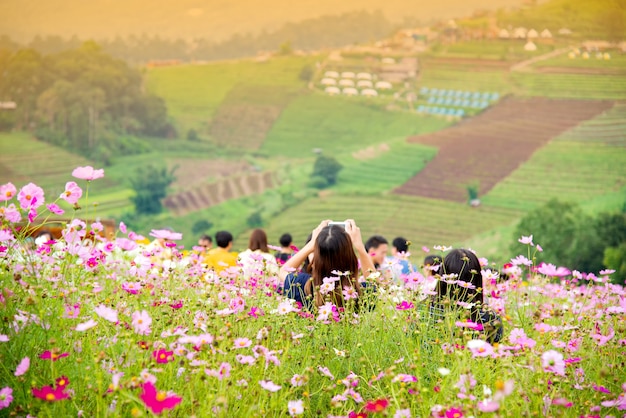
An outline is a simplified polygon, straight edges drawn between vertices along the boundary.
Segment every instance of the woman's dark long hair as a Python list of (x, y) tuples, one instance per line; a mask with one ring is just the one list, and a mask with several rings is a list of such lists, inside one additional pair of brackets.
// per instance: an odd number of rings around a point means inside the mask
[(474, 303), (475, 305), (471, 310), (471, 319), (476, 321), (483, 303), (483, 285), (480, 262), (474, 253), (465, 249), (453, 249), (444, 257), (442, 266), (439, 271), (440, 275), (457, 274), (456, 280), (472, 284), (472, 288), (463, 287), (457, 284), (450, 284), (443, 280), (438, 281), (437, 288), (436, 303), (440, 303), (445, 299), (449, 298), (453, 305), (457, 302)]
[(311, 285), (311, 281), (307, 282), (308, 290), (305, 286), (305, 292), (309, 294), (315, 293), (315, 305), (320, 306), (324, 304), (324, 298), (319, 292), (319, 288), (323, 283), (323, 279), (327, 277), (337, 277), (332, 271), (347, 272), (350, 274), (340, 276), (340, 282), (335, 284), (335, 289), (331, 294), (332, 302), (339, 307), (343, 306), (343, 296), (342, 291), (344, 287), (349, 286), (354, 287), (358, 294), (361, 295), (361, 290), (358, 280), (358, 259), (354, 251), (351, 239), (343, 227), (335, 225), (330, 225), (321, 230), (316, 240), (314, 248), (314, 256), (311, 265), (312, 285), (316, 289), (310, 289)]

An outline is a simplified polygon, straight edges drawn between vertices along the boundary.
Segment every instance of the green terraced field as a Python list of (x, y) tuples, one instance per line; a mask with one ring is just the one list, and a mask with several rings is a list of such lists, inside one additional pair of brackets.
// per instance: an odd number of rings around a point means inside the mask
[(340, 172), (337, 186), (333, 188), (333, 192), (340, 193), (378, 194), (389, 191), (403, 183), (416, 174), (435, 156), (438, 149), (418, 144), (409, 144), (403, 137), (398, 140), (385, 142), (380, 144), (374, 145), (348, 156), (342, 156), (337, 158), (344, 167)]
[(435, 131), (450, 124), (444, 120), (418, 116), (414, 114), (401, 112), (389, 112), (376, 106), (369, 106), (358, 98), (331, 97), (321, 94), (312, 94), (296, 98), (283, 112), (270, 131), (260, 151), (269, 156), (285, 156), (299, 158), (313, 155), (313, 149), (317, 148), (330, 155), (340, 152), (354, 152), (374, 144), (378, 144), (392, 138), (402, 137)]
[(535, 208), (553, 198), (580, 203), (592, 200), (608, 193), (620, 191), (626, 184), (626, 152), (621, 148), (600, 143), (586, 143), (578, 141), (555, 140), (538, 151), (524, 164), (503, 181), (499, 183), (481, 200), (488, 205), (520, 209), (525, 211)]
[(284, 212), (270, 222), (266, 229), (269, 237), (275, 239), (285, 232), (289, 232), (293, 235), (296, 245), (301, 245), (314, 227), (323, 219), (342, 220), (348, 218), (354, 218), (360, 227), (364, 240), (374, 234), (383, 234), (389, 241), (400, 235), (412, 241), (414, 254), (422, 254), (420, 249), (424, 245), (431, 247), (438, 244), (449, 245), (457, 244), (475, 235), (512, 222), (518, 218), (520, 212), (513, 209), (484, 206), (477, 208), (472, 208), (467, 205), (431, 199), (394, 195), (382, 196), (333, 195), (326, 197), (311, 199)]
[(512, 73), (510, 77), (514, 85), (514, 92), (523, 95), (565, 98), (600, 99), (608, 99), (621, 100), (626, 97), (626, 75), (593, 75), (571, 74), (548, 74), (526, 73)]
[(533, 66), (538, 68), (543, 67), (559, 67), (582, 68), (604, 69), (619, 70), (626, 72), (626, 55), (621, 54), (616, 51), (609, 51), (610, 55), (610, 60), (598, 59), (592, 53), (589, 59), (583, 59), (580, 55), (572, 59), (566, 54), (545, 60), (536, 62)]
[(250, 84), (260, 86), (274, 86), (278, 91), (285, 90), (290, 91), (304, 87), (306, 84), (297, 77), (304, 66), (313, 62), (320, 57), (277, 57), (265, 62), (258, 62), (253, 60), (227, 61), (200, 65), (196, 64), (190, 65), (155, 68), (147, 71), (146, 83), (148, 90), (161, 97), (166, 101), (170, 114), (175, 120), (180, 134), (184, 136), (189, 129), (193, 128), (200, 132), (206, 132), (207, 126), (217, 109), (233, 87), (239, 84)]
[(508, 71), (489, 70), (481, 71), (469, 71), (458, 68), (458, 63), (456, 69), (452, 68), (452, 64), (446, 68), (429, 68), (427, 61), (419, 78), (419, 86), (424, 86), (432, 88), (454, 89), (468, 91), (483, 91), (498, 92), (502, 95), (511, 91)]

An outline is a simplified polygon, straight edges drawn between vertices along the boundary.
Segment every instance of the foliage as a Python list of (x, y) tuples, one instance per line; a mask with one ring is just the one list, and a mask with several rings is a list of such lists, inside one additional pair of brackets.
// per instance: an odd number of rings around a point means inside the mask
[(115, 139), (118, 135), (136, 134), (158, 136), (170, 136), (173, 132), (167, 120), (167, 111), (163, 100), (143, 92), (141, 76), (137, 70), (131, 68), (125, 63), (108, 55), (94, 42), (87, 42), (78, 48), (44, 56), (32, 49), (21, 49), (9, 54), (0, 74), (0, 97), (6, 97), (19, 103), (15, 113), (15, 128), (34, 131), (40, 139), (72, 150), (88, 156), (97, 156), (103, 153), (124, 153), (128, 151)]
[[(595, 218), (585, 214), (577, 204), (552, 199), (543, 206), (528, 213), (521, 219), (514, 233), (515, 236), (527, 236), (533, 234), (533, 241), (541, 245), (543, 251), (536, 254), (537, 261), (569, 266), (580, 271), (589, 272), (597, 272), (608, 266), (603, 261), (606, 247), (615, 247), (626, 241), (626, 220), (624, 214), (617, 214), (601, 213)], [(511, 250), (514, 254), (519, 248), (518, 244), (511, 245)]]
[(132, 187), (136, 193), (131, 199), (135, 207), (136, 214), (159, 214), (162, 210), (162, 205), (161, 201), (167, 194), (167, 187), (175, 181), (174, 173), (176, 168), (174, 168), (169, 171), (164, 167), (160, 167), (153, 165), (137, 168), (135, 176), (129, 179)]
[[(350, 299), (343, 310), (329, 303), (310, 312), (285, 297), (280, 291), (281, 281), (262, 259), (255, 264), (250, 278), (237, 266), (221, 276), (203, 266), (200, 254), (182, 252), (172, 231), (152, 231), (152, 237), (171, 237), (168, 247), (138, 242), (134, 231), (120, 228), (116, 236), (94, 240), (92, 234), (101, 227), (75, 219), (64, 228), (59, 237), (34, 249), (26, 244), (25, 228), (4, 216), (0, 221), (0, 272), (4, 321), (0, 322), (1, 394), (0, 412), (7, 415), (60, 416), (86, 415), (136, 416), (161, 412), (163, 406), (174, 416), (259, 417), (268, 416), (310, 416), (322, 410), (335, 416), (373, 416), (377, 411), (388, 416), (476, 416), (490, 411), (506, 417), (529, 416), (538, 411), (547, 416), (578, 416), (590, 410), (616, 417), (624, 407), (623, 373), (621, 367), (626, 308), (622, 288), (608, 283), (609, 275), (601, 275), (588, 284), (576, 284), (576, 276), (567, 271), (518, 263), (508, 269), (505, 281), (485, 269), (483, 282), (486, 304), (505, 328), (501, 344), (487, 343), (480, 324), (468, 322), (463, 310), (445, 308), (442, 320), (433, 319), (429, 300), (423, 289), (444, 278), (427, 279), (418, 272), (403, 278), (403, 287), (375, 275), (362, 278), (372, 290), (361, 295), (361, 310)], [(7, 198), (4, 207), (27, 219), (29, 210), (21, 210), (22, 204), (36, 204), (19, 194)], [(42, 199), (35, 219), (50, 215)], [(78, 202), (86, 206), (86, 193)], [(148, 394), (147, 387), (158, 388)]]
[(603, 261), (606, 267), (616, 271), (612, 276), (614, 283), (626, 285), (626, 242), (622, 242), (619, 246), (605, 248), (604, 257)]
[(472, 201), (478, 198), (479, 186), (479, 184), (475, 183), (466, 186), (466, 188), (468, 195), (468, 201)]
[(303, 66), (298, 76), (299, 79), (306, 82), (311, 81), (312, 78), (314, 74), (314, 70), (312, 66), (313, 65), (308, 64), (304, 66)]
[(212, 228), (213, 224), (213, 223), (207, 220), (203, 219), (198, 221), (197, 221), (193, 224), (192, 229), (192, 233), (195, 235), (201, 235), (201, 234), (205, 233)]
[(199, 137), (197, 131), (194, 129), (189, 129), (187, 133), (187, 140), (192, 141), (198, 141), (199, 139)]
[(321, 188), (334, 185), (337, 181), (338, 175), (343, 167), (334, 157), (320, 154), (317, 158), (314, 164), (313, 171), (311, 177), (312, 179), (319, 178), (323, 179), (326, 184), (320, 184)]
[(251, 213), (246, 220), (246, 224), (251, 228), (258, 228), (262, 226), (263, 226), (262, 211), (258, 210)]

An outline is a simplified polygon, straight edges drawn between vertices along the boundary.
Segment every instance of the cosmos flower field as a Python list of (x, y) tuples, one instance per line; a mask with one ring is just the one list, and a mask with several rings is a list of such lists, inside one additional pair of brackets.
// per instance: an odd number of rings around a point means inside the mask
[[(218, 275), (206, 269), (199, 254), (176, 245), (179, 233), (153, 229), (150, 244), (120, 223), (114, 239), (101, 238), (102, 223), (81, 221), (79, 211), (65, 214), (60, 201), (88, 208), (88, 186), (105, 174), (90, 167), (77, 167), (61, 196), (48, 196), (34, 183), (18, 188), (10, 183), (0, 186), (0, 309), (0, 416), (33, 417), (109, 416), (232, 417), (298, 416), (345, 417), (385, 416), (390, 417), (549, 416), (626, 417), (626, 293), (622, 287), (611, 283), (611, 272), (576, 272), (560, 266), (533, 264), (533, 254), (542, 248), (529, 237), (519, 238), (529, 249), (499, 270), (482, 258), (485, 301), (504, 321), (504, 338), (498, 343), (484, 342), (476, 326), (451, 310), (442, 323), (429, 318), (429, 280), (454, 281), (454, 277), (425, 278), (420, 272), (407, 275), (399, 286), (374, 274), (361, 280), (375, 283), (377, 291), (370, 295), (372, 309), (337, 308), (329, 302), (310, 313), (282, 295), (280, 279), (266, 270), (261, 258), (251, 275), (234, 267)], [(24, 235), (30, 225), (60, 215), (70, 218), (60, 238), (30, 245)], [(447, 248), (437, 247), (443, 255)]]

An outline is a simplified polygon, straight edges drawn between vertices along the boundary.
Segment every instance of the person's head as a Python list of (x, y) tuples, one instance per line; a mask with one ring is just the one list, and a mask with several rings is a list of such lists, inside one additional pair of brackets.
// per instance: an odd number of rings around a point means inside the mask
[(462, 282), (468, 283), (470, 287), (466, 287), (456, 284), (449, 284), (442, 280), (438, 281), (437, 291), (439, 298), (448, 296), (452, 299), (464, 302), (470, 302), (482, 304), (483, 302), (481, 265), (476, 255), (471, 251), (464, 249), (453, 249), (444, 257), (442, 267), (439, 272), (441, 275), (446, 274), (457, 274), (456, 280)]
[(269, 252), (267, 236), (263, 229), (255, 229), (251, 234), (249, 241), (249, 245), (248, 248), (253, 251), (259, 250), (263, 252)]
[(365, 248), (373, 262), (377, 267), (382, 264), (387, 254), (388, 250), (388, 241), (383, 237), (379, 235), (374, 235), (368, 239), (365, 243)]
[(393, 256), (395, 256), (401, 254), (405, 254), (408, 252), (409, 248), (409, 243), (405, 238), (401, 237), (396, 237), (392, 242), (392, 247), (391, 251)]
[[(324, 278), (338, 276), (332, 271), (347, 272), (349, 275), (342, 275), (339, 283), (335, 283), (335, 289), (333, 293), (333, 302), (338, 306), (343, 306), (343, 299), (342, 292), (345, 286), (353, 286), (360, 294), (360, 287), (358, 283), (358, 259), (353, 248), (352, 240), (343, 227), (336, 225), (329, 225), (322, 229), (316, 239), (313, 254), (313, 259), (311, 263), (311, 271), (313, 279), (313, 284), (318, 288), (323, 282)], [(324, 303), (323, 298), (317, 291), (316, 293), (315, 300), (318, 307)]]
[(218, 247), (225, 249), (229, 249), (232, 247), (233, 237), (231, 233), (227, 231), (218, 231), (215, 236), (215, 240)]
[(210, 249), (212, 247), (213, 241), (212, 237), (210, 235), (204, 234), (199, 238), (198, 242), (198, 246), (202, 247), (206, 250)]
[(291, 235), (288, 233), (282, 234), (279, 240), (280, 245), (284, 248), (288, 248), (292, 243), (293, 240)]
[(442, 265), (443, 257), (439, 255), (430, 254), (432, 255), (428, 255), (424, 258), (423, 265), (424, 276), (429, 277), (427, 276), (432, 276), (436, 274), (440, 271), (441, 267), (435, 269), (433, 268)]

